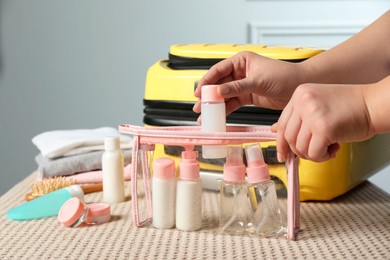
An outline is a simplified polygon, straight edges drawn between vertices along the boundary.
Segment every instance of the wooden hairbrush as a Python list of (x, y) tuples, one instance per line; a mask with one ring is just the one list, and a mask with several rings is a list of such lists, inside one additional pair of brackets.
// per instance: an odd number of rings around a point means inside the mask
[[(29, 201), (51, 192), (63, 188), (68, 187), (72, 185), (76, 184), (76, 180), (70, 178), (62, 177), (53, 177), (51, 178), (47, 178), (35, 183), (31, 185), (32, 192), (25, 195), (25, 201)], [(103, 187), (102, 183), (86, 184), (80, 185), (80, 186), (85, 194), (102, 191)]]

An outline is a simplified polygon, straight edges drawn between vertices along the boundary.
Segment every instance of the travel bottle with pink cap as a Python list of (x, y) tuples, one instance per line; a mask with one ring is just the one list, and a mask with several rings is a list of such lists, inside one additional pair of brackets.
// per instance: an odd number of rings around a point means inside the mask
[(262, 150), (259, 144), (245, 145), (245, 150), (247, 162), (248, 188), (248, 194), (252, 211), (250, 222), (248, 224), (248, 232), (263, 237), (272, 237), (281, 235), (282, 236), (286, 235), (286, 231), (279, 206), (274, 182), (271, 180), (269, 172), (268, 166), (264, 161)]
[(176, 189), (175, 164), (173, 160), (169, 158), (159, 158), (154, 161), (153, 171), (152, 188), (152, 223), (154, 227), (161, 229), (167, 229), (175, 227), (175, 211)]
[(245, 173), (246, 169), (243, 163), (243, 151), (242, 146), (227, 146), (227, 156), (223, 171), (223, 179), (220, 185), (220, 228), (223, 233), (232, 234), (243, 234), (246, 232), (248, 221), (250, 214), (250, 208), (247, 196), (247, 187), (245, 179)]
[[(202, 121), (201, 126), (201, 130), (207, 132), (226, 132), (226, 115), (224, 98), (217, 93), (217, 89), (218, 85), (206, 85), (202, 87), (201, 100), (201, 117)], [(207, 159), (226, 158), (226, 146), (210, 145), (203, 145), (202, 148), (202, 157)]]
[(198, 153), (197, 151), (182, 151), (182, 158), (179, 165), (179, 180), (177, 181), (176, 204), (176, 229), (187, 231), (192, 231), (200, 229), (202, 225), (202, 184), (199, 173), (200, 169), (199, 164), (197, 161)]

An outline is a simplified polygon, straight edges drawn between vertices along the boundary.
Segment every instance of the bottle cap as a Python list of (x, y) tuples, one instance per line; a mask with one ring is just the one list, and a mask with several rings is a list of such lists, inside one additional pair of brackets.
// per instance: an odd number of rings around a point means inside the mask
[(80, 200), (84, 202), (84, 193), (82, 189), (79, 185), (75, 184), (65, 188), (71, 195), (72, 197), (76, 197), (80, 199)]
[(88, 207), (79, 198), (75, 197), (73, 197), (65, 202), (62, 206), (58, 214), (58, 221), (66, 226), (71, 227), (76, 227), (83, 223), (88, 213)]
[(92, 203), (87, 205), (89, 209), (89, 211), (87, 217), (85, 221), (88, 224), (100, 224), (105, 223), (109, 221), (111, 217), (110, 209), (110, 205), (106, 203)]
[(227, 155), (226, 162), (224, 165), (223, 176), (224, 181), (241, 182), (245, 181), (245, 173), (246, 169), (244, 164), (243, 163), (243, 151), (241, 146), (228, 146), (227, 149)]
[(265, 164), (264, 159), (261, 148), (258, 144), (254, 144), (246, 146), (245, 145), (245, 150), (248, 167), (247, 168), (248, 182), (251, 183), (256, 183), (263, 182), (269, 180), (270, 180), (270, 176), (268, 166), (269, 165)]
[(200, 169), (199, 164), (196, 159), (198, 156), (198, 152), (196, 151), (183, 151), (182, 154), (182, 160), (180, 161), (179, 168), (179, 178), (185, 180), (198, 180), (199, 178), (199, 173)]
[(218, 85), (204, 85), (201, 90), (201, 98), (202, 102), (224, 102), (224, 98), (217, 93), (217, 91)]
[(110, 151), (112, 151), (120, 148), (120, 141), (119, 137), (106, 137), (104, 140), (104, 144), (105, 150)]
[(159, 158), (155, 160), (154, 159), (154, 164), (153, 173), (155, 178), (164, 180), (168, 179), (175, 178), (175, 164), (173, 160), (169, 158)]

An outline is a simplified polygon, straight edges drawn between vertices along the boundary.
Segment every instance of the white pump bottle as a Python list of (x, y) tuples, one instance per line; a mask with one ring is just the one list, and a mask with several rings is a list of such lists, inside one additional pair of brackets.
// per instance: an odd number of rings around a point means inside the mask
[(177, 183), (176, 204), (176, 229), (187, 231), (192, 231), (200, 229), (202, 225), (202, 184), (199, 173), (200, 169), (199, 164), (196, 159), (198, 155), (198, 151), (182, 151), (182, 159), (179, 165), (179, 179)]

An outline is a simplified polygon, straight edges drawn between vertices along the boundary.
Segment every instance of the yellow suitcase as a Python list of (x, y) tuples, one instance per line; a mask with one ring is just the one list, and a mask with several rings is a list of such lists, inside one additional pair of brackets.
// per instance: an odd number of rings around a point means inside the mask
[[(318, 54), (323, 51), (309, 48), (242, 44), (184, 44), (170, 46), (169, 59), (158, 61), (149, 68), (146, 79), (144, 102), (144, 124), (150, 126), (195, 125), (198, 115), (191, 110), (196, 99), (193, 94), (199, 80), (212, 65), (241, 51), (247, 50), (252, 51), (267, 57), (292, 62), (299, 62)], [(385, 166), (390, 159), (389, 153), (383, 153), (390, 145), (390, 139), (385, 134), (360, 143), (351, 143), (341, 144), (341, 148), (336, 157), (326, 162), (317, 163), (306, 160), (299, 159), (300, 193), (301, 201), (312, 200), (330, 200), (348, 191), (370, 177)], [(241, 108), (227, 117), (227, 124), (252, 125), (271, 125), (277, 121), (281, 111), (270, 110), (251, 106)], [(266, 162), (269, 164), (272, 177), (287, 188), (284, 164), (279, 164), (276, 159), (275, 142), (261, 143)], [(157, 146), (154, 155), (158, 157), (164, 156), (179, 160), (180, 148)], [(204, 160), (200, 158), (202, 172), (221, 172), (223, 160)]]

